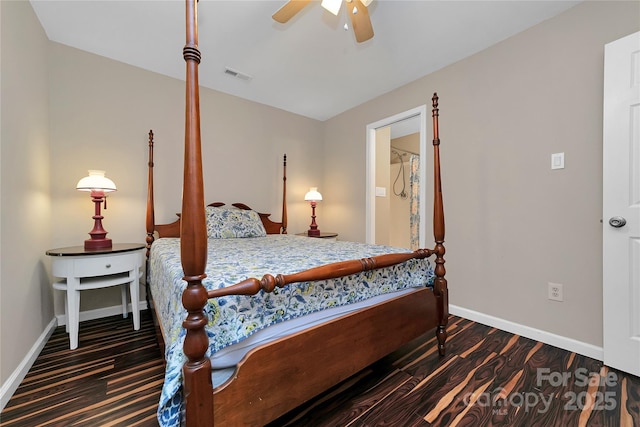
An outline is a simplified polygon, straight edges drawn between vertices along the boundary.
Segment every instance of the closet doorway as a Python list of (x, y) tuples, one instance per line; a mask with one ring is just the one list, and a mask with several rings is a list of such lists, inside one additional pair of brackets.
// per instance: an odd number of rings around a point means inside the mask
[(415, 249), (426, 246), (426, 224), (430, 223), (427, 214), (426, 179), (426, 162), (423, 153), (426, 153), (426, 104), (413, 109), (367, 125), (366, 212), (366, 242)]

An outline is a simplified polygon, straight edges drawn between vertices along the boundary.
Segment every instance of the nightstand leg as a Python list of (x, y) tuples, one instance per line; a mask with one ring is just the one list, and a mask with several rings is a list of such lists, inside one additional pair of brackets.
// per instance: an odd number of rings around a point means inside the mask
[(139, 298), (139, 269), (137, 269), (129, 272), (129, 276), (132, 281), (130, 283), (130, 293), (134, 324), (134, 330), (140, 330), (140, 321)]
[(78, 346), (79, 318), (80, 292), (78, 289), (79, 285), (79, 278), (70, 277), (67, 281), (67, 305), (68, 309), (67, 314), (67, 320), (69, 333), (70, 349), (76, 349)]
[(68, 314), (70, 310), (69, 308), (67, 291), (66, 290), (64, 294), (65, 304), (65, 310), (66, 318), (65, 331), (68, 335), (69, 332), (69, 314)]
[(127, 302), (127, 292), (126, 285), (121, 285), (120, 287), (121, 291), (122, 309), (122, 315), (123, 319), (128, 317)]

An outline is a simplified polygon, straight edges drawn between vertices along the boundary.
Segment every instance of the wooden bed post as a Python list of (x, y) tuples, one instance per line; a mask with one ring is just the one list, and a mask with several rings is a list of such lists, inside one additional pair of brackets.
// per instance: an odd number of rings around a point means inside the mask
[(435, 295), (438, 300), (438, 324), (436, 332), (436, 336), (438, 341), (438, 350), (440, 355), (444, 357), (445, 351), (445, 344), (447, 337), (446, 327), (448, 322), (448, 293), (447, 280), (444, 278), (446, 273), (444, 255), (446, 251), (444, 246), (445, 228), (441, 181), (440, 162), (439, 147), (440, 143), (438, 121), (439, 114), (438, 103), (438, 96), (435, 92), (432, 98), (432, 107), (433, 129), (434, 137), (433, 141), (434, 151), (434, 211), (433, 215), (434, 235), (436, 245), (434, 249), (436, 256), (435, 262), (436, 264), (435, 270), (434, 291)]
[(197, 11), (197, 0), (186, 0), (186, 44), (182, 51), (186, 66), (185, 144), (182, 211), (181, 216), (181, 260), (187, 286), (182, 295), (182, 302), (188, 314), (183, 323), (186, 333), (183, 349), (188, 360), (183, 367), (183, 389), (186, 408), (186, 423), (188, 427), (213, 426), (213, 401), (210, 360), (205, 355), (208, 345), (208, 338), (204, 328), (207, 323), (207, 318), (203, 310), (207, 300), (207, 292), (201, 281), (206, 277), (205, 272), (207, 256), (207, 241), (201, 147), (198, 68), (201, 56), (198, 46)]
[(154, 165), (153, 158), (153, 148), (154, 142), (153, 137), (154, 135), (152, 130), (150, 130), (148, 143), (149, 147), (148, 162), (148, 189), (146, 215), (146, 246), (145, 269), (145, 297), (148, 309), (151, 310), (152, 308), (150, 301), (150, 272), (151, 272), (149, 263), (151, 246), (155, 239), (154, 231), (155, 229), (154, 196), (153, 179), (153, 169)]
[[(146, 222), (146, 230), (147, 234), (146, 241), (146, 259), (148, 264), (151, 246), (155, 238), (154, 235), (155, 222), (154, 205), (153, 171), (154, 164), (153, 159), (153, 148), (154, 142), (152, 129), (149, 132), (149, 139), (148, 146), (149, 144), (148, 167), (148, 192), (147, 199)], [(147, 273), (149, 270), (147, 267)]]
[(281, 219), (282, 223), (282, 227), (281, 234), (287, 234), (287, 217), (286, 194), (286, 175), (287, 157), (284, 153), (283, 162), (283, 191), (282, 214)]

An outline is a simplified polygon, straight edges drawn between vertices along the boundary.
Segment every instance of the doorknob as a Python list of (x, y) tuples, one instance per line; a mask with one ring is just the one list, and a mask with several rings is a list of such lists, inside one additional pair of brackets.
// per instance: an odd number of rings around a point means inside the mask
[(620, 228), (626, 225), (626, 219), (622, 217), (618, 216), (617, 216), (610, 218), (609, 223), (612, 227), (616, 228)]

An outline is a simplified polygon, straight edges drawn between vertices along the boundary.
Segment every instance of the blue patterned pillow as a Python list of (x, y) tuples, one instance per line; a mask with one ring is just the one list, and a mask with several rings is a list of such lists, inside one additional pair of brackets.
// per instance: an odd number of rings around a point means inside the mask
[(207, 205), (206, 210), (207, 234), (209, 238), (219, 239), (228, 238), (262, 237), (266, 235), (266, 231), (257, 212), (250, 210), (240, 209), (232, 206), (212, 207)]

